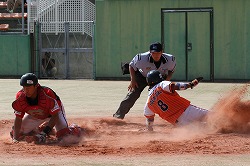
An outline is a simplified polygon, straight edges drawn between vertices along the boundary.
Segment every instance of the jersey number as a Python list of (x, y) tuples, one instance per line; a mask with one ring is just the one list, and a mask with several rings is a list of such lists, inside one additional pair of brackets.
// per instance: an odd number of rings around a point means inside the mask
[(168, 105), (163, 102), (160, 100), (158, 101), (158, 105), (163, 112), (164, 110), (164, 112), (168, 110)]

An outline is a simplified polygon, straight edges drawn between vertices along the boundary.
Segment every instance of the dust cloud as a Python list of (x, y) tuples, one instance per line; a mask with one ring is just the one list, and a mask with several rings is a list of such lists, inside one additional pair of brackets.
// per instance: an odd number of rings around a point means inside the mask
[(196, 139), (201, 137), (205, 137), (208, 135), (218, 133), (233, 133), (250, 134), (250, 101), (246, 98), (248, 90), (249, 85), (244, 85), (230, 90), (221, 97), (214, 105), (210, 110), (209, 114), (208, 114), (205, 122), (194, 122), (189, 125), (181, 127), (174, 128), (170, 133), (168, 139), (174, 141), (178, 141)]
[(207, 119), (208, 126), (213, 130), (217, 132), (228, 133), (234, 132), (239, 133), (250, 133), (250, 100), (246, 100), (246, 93), (247, 95), (249, 85), (246, 85), (233, 89), (226, 94), (220, 99), (218, 101), (212, 108), (210, 113)]
[(250, 133), (250, 101), (245, 97), (247, 93), (248, 85), (244, 85), (230, 90), (221, 97), (212, 107), (206, 119), (206, 121), (202, 122), (194, 122), (189, 125), (180, 127), (176, 127), (163, 120), (156, 119), (156, 121), (153, 132), (148, 132), (145, 128), (145, 117), (127, 119), (125, 120), (117, 120), (113, 118), (106, 118), (86, 120), (82, 120), (80, 124), (84, 131), (85, 132), (84, 141), (95, 141), (99, 143), (102, 142), (107, 145), (112, 146), (121, 146), (123, 147), (141, 145), (139, 144), (155, 141), (180, 142), (180, 141), (200, 139), (210, 136), (217, 133), (223, 134), (226, 133), (235, 133), (246, 134)]

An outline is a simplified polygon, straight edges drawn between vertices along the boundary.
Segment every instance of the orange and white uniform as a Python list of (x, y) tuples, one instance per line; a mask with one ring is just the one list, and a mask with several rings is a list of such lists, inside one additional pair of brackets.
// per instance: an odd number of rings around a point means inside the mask
[(162, 81), (156, 85), (149, 91), (148, 98), (146, 104), (144, 108), (144, 116), (148, 119), (153, 119), (155, 115), (156, 114), (157, 114), (163, 119), (167, 121), (172, 124), (185, 125), (189, 123), (194, 121), (198, 121), (204, 118), (207, 114), (208, 110), (197, 107), (190, 104), (190, 101), (182, 97), (175, 91), (171, 89), (171, 84), (173, 84), (169, 81)]

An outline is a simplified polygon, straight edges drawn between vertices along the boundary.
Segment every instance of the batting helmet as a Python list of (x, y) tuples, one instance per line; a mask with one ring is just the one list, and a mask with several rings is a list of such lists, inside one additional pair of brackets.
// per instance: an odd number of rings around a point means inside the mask
[(38, 79), (36, 75), (32, 73), (27, 73), (23, 75), (20, 80), (20, 85), (23, 86), (27, 86), (36, 85), (38, 83)]
[(157, 70), (151, 70), (151, 71), (147, 73), (147, 75), (146, 79), (149, 86), (155, 85), (155, 84), (159, 83), (164, 80), (161, 73)]

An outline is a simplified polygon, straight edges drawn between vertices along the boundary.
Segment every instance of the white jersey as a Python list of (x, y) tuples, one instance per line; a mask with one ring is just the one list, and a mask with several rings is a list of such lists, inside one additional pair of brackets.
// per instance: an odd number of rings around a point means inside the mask
[(157, 70), (163, 75), (168, 75), (168, 71), (174, 72), (176, 64), (175, 58), (174, 56), (170, 54), (162, 53), (161, 62), (161, 64), (159, 68), (157, 69), (151, 56), (150, 52), (149, 51), (147, 52), (138, 54), (134, 57), (130, 63), (130, 65), (135, 71), (139, 70), (140, 73), (145, 77), (146, 77), (148, 72), (152, 70)]

